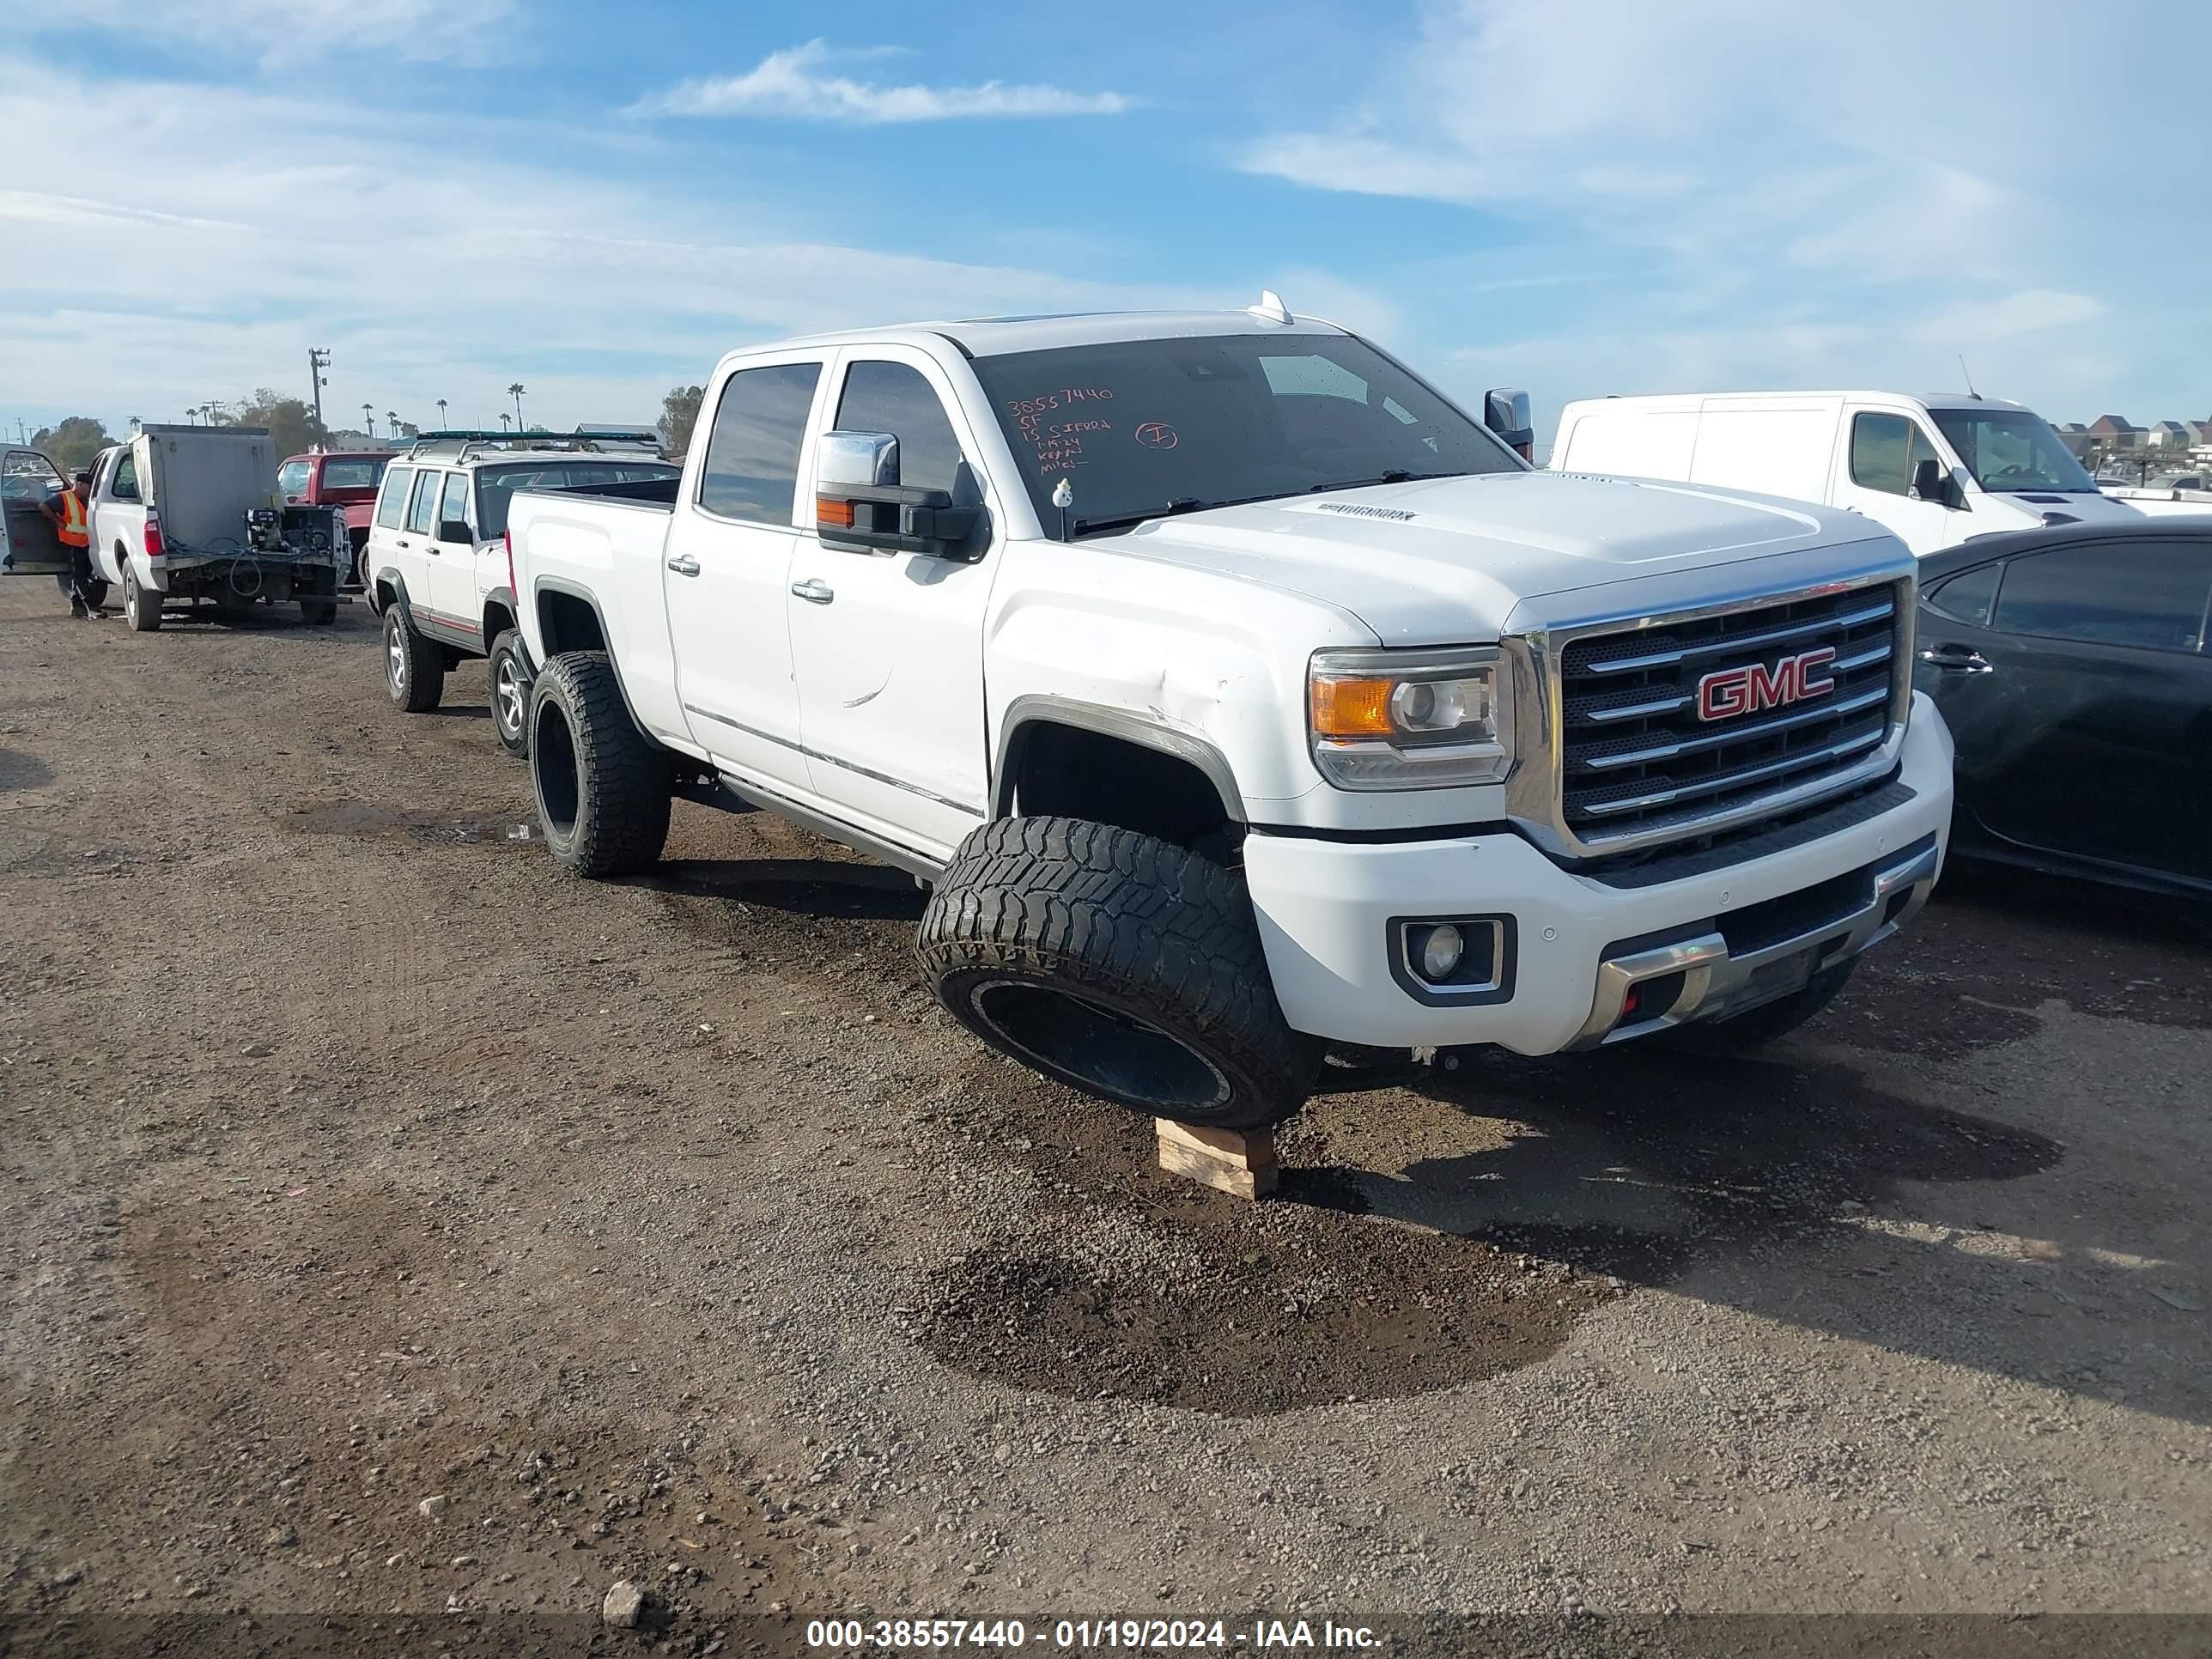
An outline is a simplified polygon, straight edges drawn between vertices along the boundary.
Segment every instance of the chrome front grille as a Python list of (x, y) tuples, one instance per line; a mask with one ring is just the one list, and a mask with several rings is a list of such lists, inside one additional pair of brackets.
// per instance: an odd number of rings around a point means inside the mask
[[(1909, 696), (1910, 584), (1884, 581), (1804, 592), (1610, 629), (1577, 629), (1555, 642), (1550, 665), (1558, 697), (1553, 824), (1570, 852), (1589, 855), (1681, 839), (1813, 801), (1864, 781), (1892, 754)], [(1787, 696), (1790, 662), (1825, 651), (1805, 672), (1810, 680), (1827, 679), (1828, 690)]]

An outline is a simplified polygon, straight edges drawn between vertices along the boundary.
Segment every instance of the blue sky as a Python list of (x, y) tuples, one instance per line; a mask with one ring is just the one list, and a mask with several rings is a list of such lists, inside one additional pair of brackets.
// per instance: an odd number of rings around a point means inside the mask
[(2203, 61), (2046, 0), (1996, 7), (1425, 3), (987, 7), (704, 5), (677, 0), (169, 0), (152, 9), (51, 0), (0, 45), (0, 99), (10, 137), (0, 169), (0, 422), (164, 417), (264, 385), (306, 391), (310, 344), (333, 350), (326, 413), (492, 422), (518, 379), (533, 421), (642, 420), (731, 345), (809, 330), (992, 312), (1249, 303), (1264, 283), (1300, 310), (1361, 327), (1460, 393), (1518, 383), (1535, 393), (1542, 436), (1564, 399), (1618, 392), (1849, 384), (1919, 390), (1957, 386), (1961, 353), (1980, 387), (2067, 419), (2212, 416), (2212, 214), (2203, 208)]

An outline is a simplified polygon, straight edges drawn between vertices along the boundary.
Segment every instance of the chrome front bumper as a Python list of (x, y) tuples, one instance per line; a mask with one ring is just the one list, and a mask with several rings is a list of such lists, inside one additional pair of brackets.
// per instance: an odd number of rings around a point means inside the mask
[[(1741, 952), (1733, 952), (1724, 930), (1739, 919), (1722, 918), (1712, 930), (1603, 959), (1599, 964), (1593, 1009), (1571, 1047), (1583, 1050), (1641, 1036), (1695, 1020), (1725, 1018), (1790, 994), (1822, 970), (1856, 956), (1891, 935), (1924, 905), (1936, 884), (1942, 860), (1941, 846), (1927, 844), (1861, 871), (1861, 891), (1841, 896), (1836, 911), (1778, 939), (1765, 939)], [(1629, 1009), (1630, 996), (1647, 986), (1654, 992), (1653, 1006)], [(1654, 981), (1678, 980), (1671, 993)]]

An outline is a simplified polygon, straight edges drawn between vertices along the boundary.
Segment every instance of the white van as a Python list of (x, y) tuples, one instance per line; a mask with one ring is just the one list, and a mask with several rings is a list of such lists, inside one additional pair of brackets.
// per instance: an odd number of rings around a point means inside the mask
[(1548, 465), (1557, 470), (1702, 483), (1808, 501), (1863, 514), (1896, 533), (1917, 555), (1929, 554), (1974, 536), (2052, 523), (2124, 520), (2140, 515), (2104, 494), (2043, 418), (2020, 404), (1969, 394), (1929, 395), (1853, 391), (1623, 397), (1576, 401), (1565, 407)]

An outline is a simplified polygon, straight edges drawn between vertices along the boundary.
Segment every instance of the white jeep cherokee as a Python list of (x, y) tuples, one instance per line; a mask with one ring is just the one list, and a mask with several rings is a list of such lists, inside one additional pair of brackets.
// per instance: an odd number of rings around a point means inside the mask
[(718, 365), (681, 483), (514, 495), (507, 522), (527, 670), (532, 770), (549, 847), (587, 876), (633, 872), (659, 855), (673, 795), (766, 806), (912, 872), (934, 889), (919, 933), (921, 968), (953, 1016), (1001, 1050), (1098, 1096), (1201, 1125), (1250, 1126), (1280, 1120), (1311, 1087), (1325, 1042), (1401, 1049), (1486, 1043), (1536, 1055), (1672, 1032), (1728, 1048), (1764, 1041), (1804, 1022), (1926, 897), (1940, 872), (1951, 812), (1951, 743), (1932, 705), (1911, 691), (1914, 562), (1896, 538), (1856, 515), (1709, 489), (1538, 471), (1520, 457), (1526, 400), (1494, 396), (1480, 422), (1367, 342), (1268, 300), (1249, 313), (1011, 319), (872, 331), (740, 350)]
[(530, 687), (515, 651), (515, 617), (504, 537), (508, 501), (515, 489), (613, 485), (677, 477), (678, 471), (637, 429), (550, 434), (453, 431), (426, 434), (386, 466), (361, 561), (368, 603), (383, 617), (385, 689), (395, 706), (413, 714), (438, 707), (447, 672), (467, 659), (487, 658), (489, 700), (497, 737), (510, 754), (524, 752), (523, 714)]

